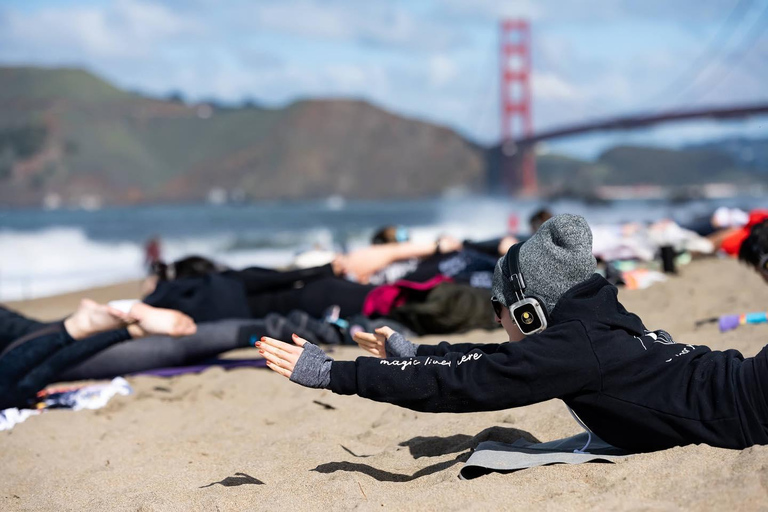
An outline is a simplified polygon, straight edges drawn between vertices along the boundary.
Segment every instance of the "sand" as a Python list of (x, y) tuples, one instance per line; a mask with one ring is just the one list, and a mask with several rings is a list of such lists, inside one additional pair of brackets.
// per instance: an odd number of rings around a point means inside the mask
[[(581, 431), (559, 400), (500, 412), (464, 414), (423, 414), (362, 399), (302, 388), (267, 370), (242, 369), (226, 372), (215, 368), (202, 374), (165, 379), (144, 377), (130, 378), (136, 394), (116, 398), (102, 411), (53, 411), (30, 419), (10, 432), (0, 432), (0, 510), (444, 510), (768, 510), (768, 446), (739, 451), (693, 446), (634, 456), (615, 464), (540, 467), (504, 475), (496, 474), (469, 481), (458, 480), (458, 472), (473, 446), (485, 438), (510, 442), (523, 435), (546, 442)], [(768, 304), (768, 287), (752, 272), (730, 260), (698, 261), (683, 269), (680, 276), (643, 291), (621, 291), (620, 298), (629, 310), (639, 313), (648, 327), (667, 329), (680, 341), (721, 349), (734, 348), (753, 356), (768, 340), (768, 326), (747, 326), (723, 335), (713, 326), (693, 330), (694, 318), (765, 309)], [(17, 304), (19, 309), (52, 319), (74, 306), (83, 293)], [(452, 341), (494, 342), (504, 340), (501, 330), (446, 337)], [(98, 299), (127, 294), (135, 283), (91, 293)], [(334, 352), (338, 359), (351, 359), (363, 353), (347, 346)], [(254, 356), (252, 351), (240, 351), (232, 355)]]

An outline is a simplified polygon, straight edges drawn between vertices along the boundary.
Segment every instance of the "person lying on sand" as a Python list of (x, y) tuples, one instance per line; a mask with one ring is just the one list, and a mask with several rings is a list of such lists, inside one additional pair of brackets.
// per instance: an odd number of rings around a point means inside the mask
[[(195, 334), (178, 337), (163, 335), (153, 335), (134, 340), (130, 343), (117, 343), (63, 370), (56, 378), (60, 382), (109, 378), (161, 368), (197, 365), (228, 351), (253, 346), (253, 342), (266, 335), (280, 339), (290, 337), (291, 333), (298, 333), (307, 340), (317, 344), (338, 344), (343, 341), (341, 333), (330, 324), (310, 318), (307, 314), (299, 311), (293, 311), (285, 316), (270, 314), (262, 319), (229, 319), (198, 323)], [(53, 324), (39, 321), (25, 316), (0, 305), (0, 350), (16, 340), (41, 330)]]
[(358, 283), (380, 285), (394, 282), (400, 279), (422, 282), (439, 275), (445, 275), (458, 281), (472, 284), (474, 275), (484, 270), (490, 275), (497, 260), (502, 254), (487, 254), (487, 244), (493, 244), (498, 246), (506, 244), (507, 238), (474, 244), (467, 241), (463, 242), (451, 236), (445, 235), (441, 236), (434, 242), (416, 242), (406, 239), (402, 241), (390, 241), (377, 243), (376, 240), (389, 240), (381, 233), (387, 233), (386, 229), (396, 229), (396, 226), (388, 226), (377, 233), (369, 247), (360, 248), (345, 254), (337, 254), (331, 263), (337, 274)]
[(523, 406), (557, 398), (563, 400), (592, 432), (608, 443), (632, 452), (646, 452), (695, 443), (738, 449), (768, 442), (768, 345), (754, 358), (745, 358), (736, 350), (714, 351), (700, 345), (677, 343), (665, 330), (649, 331), (638, 316), (626, 311), (617, 298), (617, 289), (596, 273), (590, 228), (582, 217), (561, 214), (546, 222), (530, 240), (516, 245), (499, 261), (494, 275), (493, 304), (498, 320), (509, 335), (509, 342), (498, 344), (460, 344), (416, 345), (389, 329), (357, 337), (359, 344), (376, 357), (360, 357), (353, 361), (335, 361), (314, 345), (294, 336), (296, 346), (266, 338), (258, 344), (271, 369), (306, 387), (329, 389), (338, 394), (360, 396), (424, 412), (465, 412), (499, 410)]
[(197, 327), (192, 319), (180, 312), (155, 308), (137, 301), (129, 301), (117, 307), (102, 305), (85, 298), (74, 314), (61, 322), (44, 327), (0, 348), (0, 409), (29, 406), (38, 391), (57, 379), (60, 373), (110, 346), (127, 340), (139, 338), (152, 334), (161, 334), (173, 336), (193, 335)]
[(741, 249), (744, 245), (744, 241), (748, 238), (754, 227), (768, 220), (768, 210), (764, 209), (756, 209), (749, 212), (746, 222), (739, 226), (735, 227), (722, 229), (709, 236), (710, 240), (714, 243), (715, 247), (725, 253), (733, 257), (738, 257), (744, 261), (749, 262), (740, 256)]
[[(338, 310), (338, 318), (356, 321), (360, 318), (392, 318), (415, 332), (437, 334), (479, 328), (494, 329), (496, 325), (486, 306), (489, 297), (492, 272), (488, 272), (486, 288), (475, 287), (465, 283), (458, 283), (440, 273), (423, 281), (405, 280), (389, 285), (375, 286), (352, 282), (337, 276), (331, 264), (312, 268), (281, 271), (266, 268), (252, 267), (241, 270), (221, 270), (217, 264), (202, 257), (192, 256), (178, 261), (165, 268), (157, 267), (157, 280), (151, 293), (143, 301), (154, 306), (182, 311), (199, 323), (234, 318), (266, 318), (269, 314), (289, 315), (294, 311), (301, 311), (316, 319), (324, 318), (331, 307)], [(495, 258), (489, 266), (492, 270)]]

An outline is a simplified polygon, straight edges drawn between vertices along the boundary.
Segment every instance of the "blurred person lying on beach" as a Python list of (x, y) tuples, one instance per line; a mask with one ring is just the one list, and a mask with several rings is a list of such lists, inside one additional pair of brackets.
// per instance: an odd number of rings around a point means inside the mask
[(295, 311), (303, 312), (313, 319), (324, 319), (332, 309), (336, 317), (343, 319), (372, 319), (386, 317), (399, 322), (418, 334), (458, 332), (475, 328), (494, 328), (495, 324), (485, 305), (490, 295), (490, 288), (478, 288), (443, 275), (436, 275), (424, 281), (401, 280), (392, 284), (377, 286), (352, 282), (338, 276), (339, 269), (332, 264), (313, 268), (283, 271), (254, 267), (238, 270), (222, 270), (216, 263), (201, 257), (193, 256), (157, 268), (155, 278), (146, 288), (149, 293), (144, 299), (147, 304), (182, 311), (200, 323), (234, 318), (245, 319), (260, 319), (272, 314), (286, 316)]
[(495, 272), (492, 303), (498, 319), (511, 341), (498, 344), (460, 344), (416, 345), (389, 329), (357, 336), (357, 342), (374, 356), (336, 362), (320, 349), (296, 336), (293, 345), (267, 338), (257, 344), (272, 370), (306, 387), (329, 389), (341, 395), (356, 395), (424, 412), (466, 412), (500, 410), (561, 398), (591, 432), (608, 443), (631, 452), (647, 452), (696, 443), (735, 449), (768, 443), (768, 345), (755, 357), (745, 358), (736, 350), (714, 351), (705, 346), (677, 343), (665, 330), (650, 331), (637, 316), (626, 311), (617, 298), (617, 289), (595, 272), (591, 232), (583, 217), (562, 214), (547, 221), (531, 239), (515, 246), (499, 262)]
[(478, 287), (489, 287), (491, 275), (497, 259), (505, 254), (509, 247), (518, 240), (511, 236), (484, 241), (462, 241), (450, 235), (440, 235), (435, 242), (415, 242), (411, 240), (409, 230), (403, 226), (387, 225), (377, 230), (372, 236), (371, 246), (357, 249), (344, 254), (314, 250), (297, 255), (292, 264), (297, 268), (307, 268), (319, 266), (330, 262), (339, 276), (358, 283), (379, 285), (391, 283), (401, 279), (420, 282), (430, 279), (438, 275), (447, 275), (458, 281), (466, 282)]
[[(102, 305), (85, 298), (76, 311), (65, 320), (34, 330), (11, 342), (0, 345), (0, 409), (29, 406), (38, 392), (51, 383), (57, 381), (62, 372), (114, 344), (155, 334), (181, 336), (195, 334), (196, 326), (193, 320), (180, 312), (155, 308), (136, 301), (113, 305)], [(20, 333), (23, 327), (20, 316), (16, 321)]]
[[(741, 226), (722, 230), (717, 233), (716, 245), (721, 251), (730, 256), (737, 257), (743, 261), (751, 263), (749, 259), (740, 256), (743, 247), (747, 251), (751, 251), (754, 245), (760, 237), (759, 234), (751, 238), (749, 243), (744, 243), (750, 236), (756, 227), (759, 233), (763, 228), (757, 228), (757, 226), (763, 224), (768, 218), (768, 210), (757, 209), (750, 212), (746, 222)], [(765, 246), (757, 249), (764, 252)]]
[(743, 227), (749, 222), (750, 212), (737, 208), (731, 208), (722, 206), (717, 208), (711, 213), (697, 217), (688, 222), (681, 222), (680, 225), (686, 229), (693, 231), (701, 236), (708, 237), (723, 231), (731, 230)]

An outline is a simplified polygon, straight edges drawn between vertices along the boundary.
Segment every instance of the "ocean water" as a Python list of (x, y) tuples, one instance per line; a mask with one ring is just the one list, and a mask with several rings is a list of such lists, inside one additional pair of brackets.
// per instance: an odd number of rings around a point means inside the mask
[[(533, 211), (544, 205), (541, 201), (473, 197), (469, 198), (413, 201), (356, 202), (333, 199), (325, 201), (264, 203), (249, 205), (173, 205), (102, 209), (97, 211), (70, 210), (0, 209), (0, 301), (26, 299), (141, 278), (144, 274), (144, 244), (152, 236), (160, 236), (163, 259), (170, 260), (193, 254), (208, 256), (232, 267), (257, 266), (279, 267), (288, 265), (298, 252), (314, 248), (341, 250), (364, 246), (378, 227), (393, 224), (409, 227), (413, 240), (433, 240), (443, 232), (460, 238), (480, 240), (500, 236), (511, 230), (527, 231), (527, 220)], [(607, 224), (672, 218), (684, 222), (709, 213), (721, 205), (749, 208), (768, 206), (767, 199), (756, 197), (724, 199), (674, 204), (663, 201), (620, 201), (598, 206), (569, 201), (546, 203), (556, 213), (577, 213), (585, 216), (590, 223)]]

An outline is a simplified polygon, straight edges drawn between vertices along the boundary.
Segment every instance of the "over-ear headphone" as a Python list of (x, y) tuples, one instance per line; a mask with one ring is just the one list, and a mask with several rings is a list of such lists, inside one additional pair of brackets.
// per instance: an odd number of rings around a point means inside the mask
[(535, 334), (544, 330), (548, 324), (548, 317), (546, 308), (541, 300), (534, 296), (530, 296), (526, 297), (525, 292), (526, 286), (524, 278), (519, 265), (519, 254), (522, 243), (519, 243), (512, 246), (509, 250), (506, 257), (507, 265), (510, 276), (510, 282), (515, 295), (516, 301), (508, 307), (511, 316), (514, 320), (521, 332), (525, 335)]

